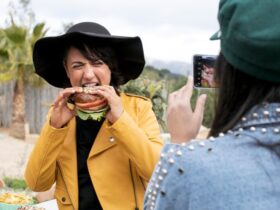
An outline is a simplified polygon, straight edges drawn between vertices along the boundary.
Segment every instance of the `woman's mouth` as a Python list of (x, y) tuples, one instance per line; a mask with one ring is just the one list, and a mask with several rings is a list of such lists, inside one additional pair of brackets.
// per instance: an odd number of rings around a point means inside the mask
[(100, 86), (100, 84), (98, 83), (86, 83), (88, 84), (83, 84), (82, 87), (91, 87)]

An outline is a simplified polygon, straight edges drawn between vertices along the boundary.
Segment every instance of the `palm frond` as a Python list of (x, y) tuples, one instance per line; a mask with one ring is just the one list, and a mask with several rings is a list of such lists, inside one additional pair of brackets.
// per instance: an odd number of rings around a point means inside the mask
[(5, 80), (14, 79), (24, 80), (24, 82), (36, 87), (42, 86), (44, 84), (44, 80), (34, 73), (34, 69), (32, 59), (32, 51), (34, 43), (40, 38), (44, 36), (47, 30), (45, 28), (45, 23), (37, 23), (30, 31), (30, 28), (24, 25), (17, 25), (14, 19), (12, 14), (10, 14), (10, 26), (4, 29), (0, 28), (0, 69), (1, 77), (0, 82)]
[(33, 50), (36, 41), (40, 38), (45, 36), (46, 33), (48, 29), (45, 29), (45, 23), (43, 22), (41, 23), (36, 24), (34, 28), (33, 29), (32, 35), (31, 38), (31, 47)]
[(39, 23), (34, 26), (32, 36), (36, 39), (40, 38), (44, 33), (44, 31), (45, 23), (43, 22), (41, 23)]
[(7, 50), (0, 48), (0, 61), (1, 63), (7, 61), (9, 59), (9, 55)]
[(7, 37), (11, 42), (17, 46), (22, 46), (25, 42), (27, 35), (27, 29), (23, 27), (18, 27), (17, 25), (13, 25), (8, 28), (5, 29), (5, 33)]

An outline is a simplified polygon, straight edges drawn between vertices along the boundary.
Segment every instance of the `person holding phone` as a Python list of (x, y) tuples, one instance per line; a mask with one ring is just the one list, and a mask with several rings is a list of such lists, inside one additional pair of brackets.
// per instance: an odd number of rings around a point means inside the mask
[(142, 209), (145, 189), (159, 156), (162, 145), (159, 126), (152, 108), (152, 104), (147, 98), (120, 93), (119, 86), (140, 75), (145, 63), (142, 43), (140, 37), (112, 36), (105, 27), (97, 23), (91, 22), (82, 22), (72, 26), (66, 33), (60, 36), (42, 38), (35, 43), (33, 57), (36, 73), (53, 86), (63, 88), (52, 105), (47, 119), (28, 162), (25, 173), (25, 179), (29, 188), (34, 191), (47, 191), (55, 182), (55, 197), (60, 210), (95, 210), (108, 209), (112, 210), (127, 209)]
[(280, 204), (280, 103), (280, 30), (280, 1), (276, 0), (265, 1), (247, 0), (220, 0), (218, 16), (221, 31), (214, 35), (211, 39), (220, 39), (221, 51), (218, 57), (214, 79), (218, 85), (216, 111), (208, 139), (201, 141), (194, 140), (202, 120), (205, 95), (200, 96), (195, 110), (193, 111), (190, 104), (193, 83), (190, 77), (185, 87), (169, 95), (167, 115), (167, 124), (173, 144), (165, 145), (146, 192), (144, 209), (165, 210), (175, 209), (186, 210), (246, 210), (250, 209), (259, 210), (280, 210)]

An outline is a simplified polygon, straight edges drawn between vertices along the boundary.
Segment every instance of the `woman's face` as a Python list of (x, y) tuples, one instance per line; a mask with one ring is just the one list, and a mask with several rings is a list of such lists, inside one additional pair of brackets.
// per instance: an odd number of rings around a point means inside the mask
[(78, 49), (77, 49), (73, 47), (72, 46), (68, 52), (65, 64), (67, 75), (70, 80), (72, 86), (86, 86), (105, 85), (109, 85), (111, 80), (111, 72), (107, 64), (106, 64), (101, 60), (99, 60), (93, 63), (93, 62), (85, 58)]

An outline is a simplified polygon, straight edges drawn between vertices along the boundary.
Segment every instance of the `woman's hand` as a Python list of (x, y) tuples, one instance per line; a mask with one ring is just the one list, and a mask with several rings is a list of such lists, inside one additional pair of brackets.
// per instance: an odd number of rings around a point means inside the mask
[(53, 108), (50, 119), (50, 125), (56, 128), (60, 128), (67, 124), (75, 115), (76, 110), (75, 110), (74, 106), (73, 108), (68, 107), (67, 103), (69, 96), (75, 93), (83, 92), (81, 87), (70, 87), (72, 88), (67, 88), (61, 91), (58, 96), (54, 103)]
[(192, 110), (190, 102), (193, 91), (193, 78), (189, 76), (187, 84), (177, 91), (174, 92), (169, 95), (168, 99), (167, 120), (167, 124), (168, 130), (171, 136), (172, 143), (180, 143), (188, 141), (196, 137), (199, 131), (200, 127), (202, 123), (205, 103), (206, 99), (206, 94), (200, 95), (197, 101), (196, 106), (194, 111)]
[(106, 119), (112, 124), (118, 120), (122, 113), (124, 109), (122, 104), (121, 99), (117, 94), (113, 86), (104, 85), (102, 86), (97, 86), (96, 90), (95, 90), (97, 95), (98, 94), (102, 96), (107, 99), (108, 103), (108, 105), (110, 108), (106, 115)]

